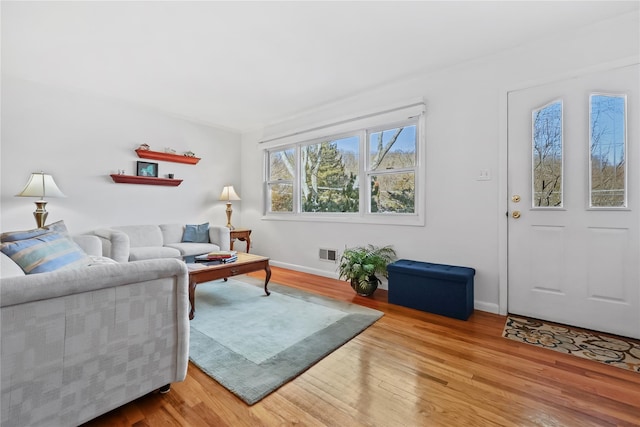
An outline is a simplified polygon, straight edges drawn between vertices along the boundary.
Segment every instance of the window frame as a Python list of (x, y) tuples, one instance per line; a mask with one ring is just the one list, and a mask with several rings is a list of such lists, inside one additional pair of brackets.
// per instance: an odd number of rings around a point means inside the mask
[(290, 214), (296, 210), (296, 187), (295, 182), (297, 174), (296, 170), (290, 180), (284, 179), (271, 180), (270, 172), (270, 152), (277, 152), (286, 151), (293, 147), (294, 151), (294, 155), (293, 157), (297, 165), (299, 163), (298, 158), (298, 149), (294, 146), (286, 146), (281, 149), (269, 151), (270, 150), (265, 150), (265, 180), (264, 178), (265, 209), (271, 206), (271, 193), (270, 189), (271, 185), (275, 184), (290, 183), (292, 187), (292, 211), (275, 211), (274, 214), (282, 214), (286, 215)]
[[(338, 222), (351, 223), (425, 226), (424, 204), (425, 179), (424, 156), (425, 151), (424, 124), (424, 113), (402, 120), (393, 120), (381, 121), (370, 126), (362, 127), (355, 127), (350, 130), (332, 133), (308, 139), (300, 139), (294, 142), (278, 145), (273, 145), (263, 150), (264, 162), (264, 191), (263, 220), (288, 221)], [(359, 191), (359, 212), (302, 212), (301, 187), (301, 147), (344, 138), (354, 136), (359, 137), (358, 175), (357, 180)], [(369, 167), (369, 137), (371, 133), (397, 128), (404, 126), (415, 126), (416, 132), (415, 163), (413, 168), (395, 169), (391, 171), (377, 171), (381, 174), (395, 174), (408, 171), (413, 171), (415, 175), (414, 188), (414, 213), (371, 212), (371, 191), (369, 183), (371, 171)], [(295, 153), (295, 175), (293, 179), (293, 211), (289, 212), (271, 211), (271, 196), (269, 187), (278, 181), (270, 181), (270, 155), (275, 152), (283, 151), (293, 148)]]

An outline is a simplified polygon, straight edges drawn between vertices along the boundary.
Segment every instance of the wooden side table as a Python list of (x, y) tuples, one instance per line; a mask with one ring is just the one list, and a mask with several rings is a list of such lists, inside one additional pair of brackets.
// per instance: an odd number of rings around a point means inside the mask
[(237, 229), (230, 230), (230, 238), (231, 240), (230, 245), (230, 249), (233, 250), (234, 248), (234, 243), (235, 239), (246, 242), (246, 253), (249, 253), (250, 249), (251, 243), (250, 235), (252, 231), (251, 229), (235, 228)]

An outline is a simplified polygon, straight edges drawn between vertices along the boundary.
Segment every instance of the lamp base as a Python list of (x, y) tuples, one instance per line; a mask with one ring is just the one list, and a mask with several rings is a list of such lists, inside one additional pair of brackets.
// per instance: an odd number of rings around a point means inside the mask
[(36, 209), (33, 213), (38, 228), (43, 228), (47, 219), (48, 213), (45, 209), (47, 202), (43, 200), (35, 201)]
[(227, 222), (226, 227), (230, 229), (230, 230), (234, 230), (235, 228), (231, 223), (232, 209), (231, 205), (233, 205), (229, 202), (227, 202), (226, 205), (227, 206), (226, 210)]

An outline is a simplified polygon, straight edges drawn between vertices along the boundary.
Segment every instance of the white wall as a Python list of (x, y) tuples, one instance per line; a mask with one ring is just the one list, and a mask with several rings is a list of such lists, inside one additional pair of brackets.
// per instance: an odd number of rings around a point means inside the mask
[[(475, 307), (495, 312), (504, 297), (503, 281), (506, 191), (505, 136), (506, 90), (564, 77), (595, 67), (639, 57), (639, 16), (633, 13), (568, 34), (560, 35), (501, 55), (395, 83), (312, 111), (287, 121), (240, 136), (233, 133), (171, 117), (155, 111), (102, 98), (2, 76), (2, 112), (0, 230), (33, 228), (33, 199), (13, 197), (27, 182), (30, 172), (43, 170), (52, 174), (67, 198), (49, 200), (49, 223), (63, 218), (75, 233), (101, 226), (161, 222), (205, 222), (225, 224), (224, 204), (216, 200), (223, 185), (233, 183), (243, 200), (234, 204), (234, 225), (252, 228), (253, 251), (270, 256), (275, 264), (335, 277), (336, 265), (318, 260), (318, 247), (340, 248), (365, 243), (394, 245), (400, 257), (476, 267)], [(416, 98), (426, 100), (426, 226), (420, 227), (271, 221), (263, 218), (263, 152), (258, 140), (277, 131), (283, 134), (339, 120)], [(178, 187), (145, 186), (113, 183), (108, 175), (122, 168), (133, 174), (137, 158), (133, 150), (143, 142), (160, 151), (169, 146), (180, 152), (192, 149), (202, 160), (197, 166), (160, 162), (160, 175), (172, 172), (185, 181)], [(490, 169), (491, 181), (476, 181), (480, 169)]]
[[(49, 223), (63, 219), (72, 232), (78, 233), (102, 226), (169, 222), (226, 224), (225, 204), (217, 200), (224, 185), (233, 184), (242, 197), (239, 168), (240, 135), (173, 117), (152, 110), (86, 94), (34, 83), (2, 75), (1, 185), (0, 230), (26, 229), (35, 227), (33, 198), (14, 197), (25, 185), (31, 172), (44, 171), (52, 174), (66, 198), (48, 199)], [(171, 173), (185, 181), (177, 187), (123, 184), (115, 184), (108, 175), (124, 168), (128, 175), (135, 175), (136, 160), (153, 161), (138, 158), (133, 150), (143, 143), (149, 144), (153, 150), (160, 151), (170, 147), (181, 153), (190, 150), (202, 159), (197, 165), (191, 165), (159, 161), (159, 176)], [(242, 202), (235, 202), (234, 219), (240, 220)]]
[[(253, 241), (255, 250), (271, 257), (274, 263), (332, 277), (336, 276), (336, 265), (318, 260), (318, 247), (338, 248), (366, 243), (393, 244), (401, 258), (474, 267), (476, 308), (498, 313), (505, 288), (499, 284), (504, 279), (506, 218), (506, 163), (501, 162), (506, 148), (506, 91), (538, 82), (560, 78), (606, 64), (638, 60), (640, 23), (637, 14), (633, 13), (569, 34), (564, 34), (490, 58), (383, 87), (274, 125), (267, 128), (244, 134), (242, 140), (243, 164), (243, 225), (254, 228)], [(377, 106), (382, 110), (386, 106), (421, 96), (426, 102), (426, 227), (272, 221), (262, 216), (263, 147), (258, 142), (263, 137), (278, 133), (285, 135), (299, 130), (356, 116)], [(488, 181), (477, 181), (481, 168), (490, 170), (492, 179)]]

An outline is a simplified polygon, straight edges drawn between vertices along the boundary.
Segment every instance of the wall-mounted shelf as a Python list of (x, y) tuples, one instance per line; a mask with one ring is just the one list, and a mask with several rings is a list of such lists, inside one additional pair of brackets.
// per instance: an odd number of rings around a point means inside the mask
[(178, 163), (193, 164), (197, 164), (201, 159), (197, 157), (191, 157), (177, 154), (140, 149), (136, 149), (137, 156), (141, 158), (157, 160), (174, 162)]
[(172, 186), (179, 186), (183, 180), (179, 179), (159, 178), (155, 177), (137, 176), (114, 174), (110, 175), (114, 182), (118, 183), (137, 184), (151, 185)]

